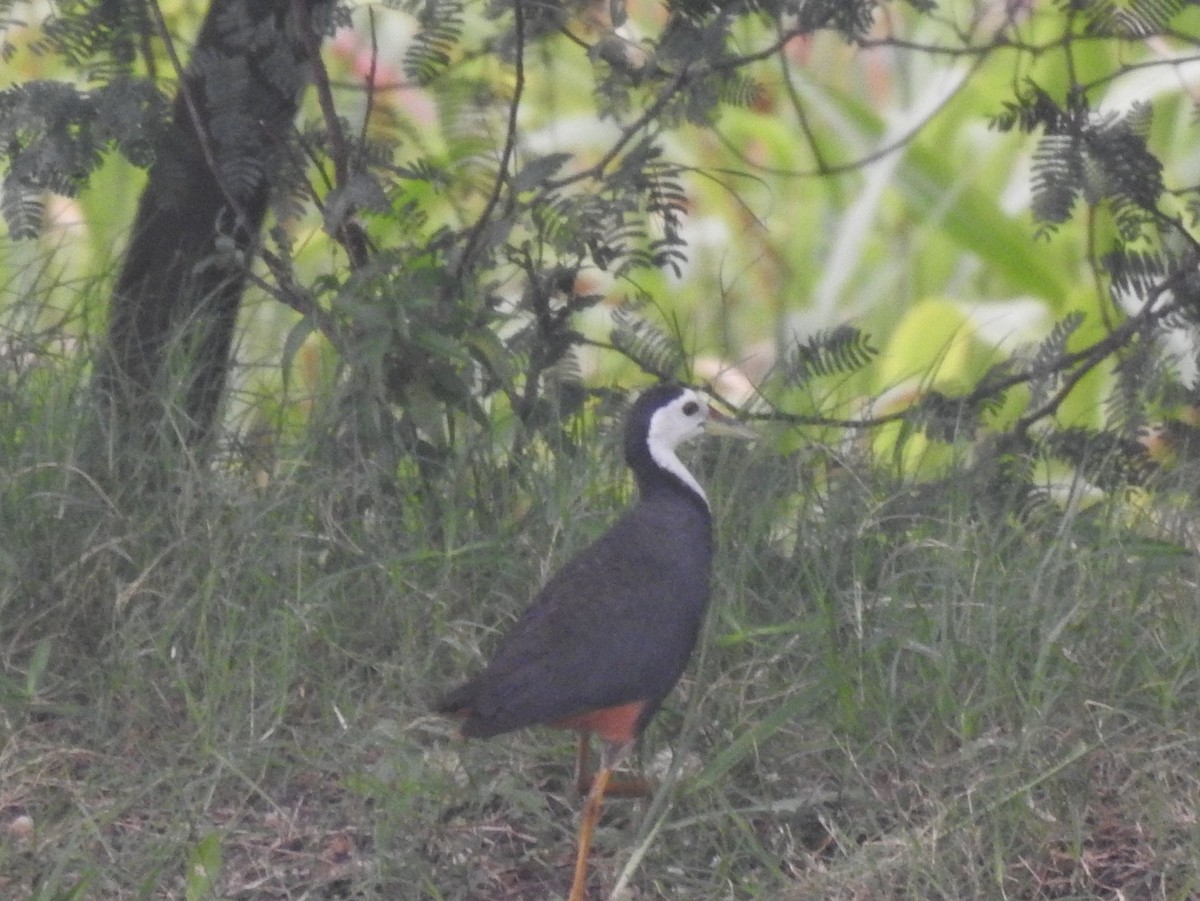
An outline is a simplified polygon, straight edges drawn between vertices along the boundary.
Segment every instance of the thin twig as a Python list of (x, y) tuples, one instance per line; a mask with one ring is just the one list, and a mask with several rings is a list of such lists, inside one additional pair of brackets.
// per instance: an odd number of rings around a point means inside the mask
[(312, 319), (316, 329), (321, 332), (340, 353), (344, 350), (335, 321), (331, 314), (317, 303), (310, 293), (296, 284), (293, 270), (286, 262), (265, 248), (260, 248), (259, 255), (275, 279), (277, 284), (272, 284), (252, 271), (247, 272), (248, 281), (264, 292), (303, 316)]
[[(321, 49), (313, 24), (307, 0), (292, 0), (292, 6), (309, 61), (314, 84), (330, 144), (330, 155), (334, 169), (334, 183), (336, 188), (343, 189), (347, 187), (352, 171), (349, 146), (335, 105), (328, 73), (321, 55)], [(361, 269), (369, 259), (366, 237), (353, 218), (353, 207), (346, 206), (339, 222), (335, 224), (335, 236), (345, 248), (353, 269)]]
[(693, 66), (685, 63), (672, 78), (653, 103), (643, 111), (639, 117), (623, 129), (615, 143), (594, 165), (568, 176), (547, 181), (542, 190), (543, 195), (581, 181), (602, 178), (609, 165), (617, 158), (632, 139), (658, 117), (659, 114), (689, 79)]
[(365, 106), (359, 140), (360, 146), (366, 147), (370, 123), (373, 115), (377, 89), (376, 82), (378, 71), (378, 64), (379, 48), (374, 6), (367, 8), (370, 45), (370, 61), (366, 79), (366, 91)]
[(865, 168), (909, 147), (915, 140), (946, 108), (951, 100), (970, 85), (976, 73), (986, 63), (986, 56), (972, 61), (971, 67), (941, 105), (932, 110), (895, 139), (855, 159), (839, 163), (830, 163), (819, 160), (816, 168), (793, 170), (758, 165), (743, 157), (746, 163), (762, 173), (779, 177), (800, 179), (833, 176), (853, 173)]
[(292, 0), (292, 5), (311, 68), (314, 86), (329, 138), (336, 185), (340, 187), (345, 186), (349, 173), (349, 154), (347, 142), (338, 116), (332, 93), (329, 77), (321, 56), (320, 46), (317, 40), (307, 0)]
[(515, 150), (520, 105), (522, 101), (525, 83), (524, 63), (525, 34), (524, 0), (513, 0), (515, 52), (513, 96), (509, 108), (506, 138), (497, 174), (484, 209), (469, 233), (456, 269), (455, 282), (461, 281), (470, 263), (481, 236), (498, 204), (507, 181), (508, 169)]
[[(1014, 427), (1013, 432), (1023, 436), (1034, 423), (1054, 414), (1079, 381), (1139, 333), (1177, 311), (1177, 304), (1171, 303), (1156, 306), (1157, 300), (1191, 274), (1190, 268), (1182, 267), (1157, 287), (1140, 311), (1103, 337), (1087, 347), (1059, 358), (1052, 372), (1066, 373), (1062, 386), (1049, 400), (1020, 418)], [(913, 407), (878, 416), (849, 418), (789, 413), (776, 407), (761, 391), (756, 394), (772, 408), (768, 413), (747, 412), (746, 418), (754, 421), (779, 422), (802, 426), (866, 430), (903, 420), (913, 415)], [(992, 380), (959, 397), (949, 398), (968, 407), (999, 396), (1011, 388), (1047, 376), (1046, 370), (1025, 370), (1000, 379)], [(590, 342), (597, 346), (619, 351), (616, 347)]]
[(785, 91), (789, 99), (810, 151), (816, 161), (818, 171), (823, 174), (827, 172), (827, 164), (823, 156), (819, 142), (813, 129), (802, 100), (792, 78), (791, 65), (781, 46), (778, 57)]

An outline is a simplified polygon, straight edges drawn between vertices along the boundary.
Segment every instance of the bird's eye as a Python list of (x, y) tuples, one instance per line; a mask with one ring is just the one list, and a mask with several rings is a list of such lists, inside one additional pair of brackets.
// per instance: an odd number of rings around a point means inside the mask
[(689, 401), (682, 406), (682, 410), (686, 416), (694, 416), (699, 410), (699, 404), (694, 401)]

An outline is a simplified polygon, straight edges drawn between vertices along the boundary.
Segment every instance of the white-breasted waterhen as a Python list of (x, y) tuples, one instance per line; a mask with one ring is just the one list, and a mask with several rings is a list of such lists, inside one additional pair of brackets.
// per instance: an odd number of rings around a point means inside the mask
[[(645, 390), (630, 410), (624, 437), (625, 459), (637, 479), (638, 501), (606, 533), (568, 562), (546, 584), (528, 611), (516, 622), (483, 672), (437, 701), (436, 711), (462, 718), (463, 737), (488, 737), (539, 723), (580, 732), (578, 782), (587, 795), (582, 815), (570, 901), (583, 901), (591, 839), (606, 793), (617, 793), (610, 781), (614, 767), (621, 761), (679, 679), (695, 645), (709, 601), (712, 546), (710, 509), (703, 489), (677, 457), (675, 447), (704, 431), (747, 437), (752, 433), (710, 408), (703, 395), (689, 388), (664, 384)], [(593, 733), (603, 741), (600, 766), (593, 780), (586, 775), (587, 739)]]

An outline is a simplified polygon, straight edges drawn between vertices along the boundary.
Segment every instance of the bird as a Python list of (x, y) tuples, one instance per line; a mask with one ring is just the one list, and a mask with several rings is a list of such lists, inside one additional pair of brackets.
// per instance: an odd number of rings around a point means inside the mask
[[(636, 480), (637, 500), (596, 540), (572, 558), (547, 581), (524, 614), (514, 623), (483, 670), (436, 701), (434, 711), (461, 719), (460, 732), (464, 738), (485, 738), (538, 724), (572, 730), (580, 734), (575, 780), (584, 799), (569, 901), (584, 901), (591, 838), (606, 795), (648, 794), (645, 782), (612, 780), (613, 770), (627, 755), (682, 674), (696, 645), (709, 603), (713, 545), (711, 509), (703, 488), (677, 456), (676, 447), (705, 431), (749, 439), (753, 432), (712, 408), (698, 389), (663, 382), (644, 391), (631, 406), (624, 430), (624, 457)], [(603, 742), (595, 777), (587, 773), (589, 737)]]

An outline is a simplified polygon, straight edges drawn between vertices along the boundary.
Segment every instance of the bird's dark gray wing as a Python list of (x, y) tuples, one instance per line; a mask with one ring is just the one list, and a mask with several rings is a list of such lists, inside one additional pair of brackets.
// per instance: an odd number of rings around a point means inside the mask
[(552, 723), (578, 714), (643, 699), (657, 705), (676, 683), (694, 646), (708, 601), (711, 560), (711, 542), (707, 517), (683, 513), (677, 505), (639, 504), (552, 577), (531, 607), (512, 628), (487, 670), (459, 690), (458, 707), (470, 710), (463, 733), (483, 737), (538, 723)]

